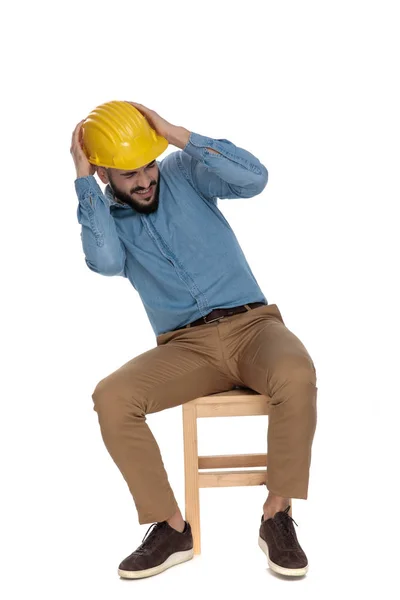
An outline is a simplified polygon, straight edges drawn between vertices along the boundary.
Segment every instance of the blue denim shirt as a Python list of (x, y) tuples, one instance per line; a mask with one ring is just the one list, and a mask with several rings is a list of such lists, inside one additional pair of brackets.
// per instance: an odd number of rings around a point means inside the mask
[[(268, 303), (255, 278), (233, 231), (217, 205), (217, 199), (250, 198), (261, 193), (265, 187), (268, 179), (267, 169), (249, 152), (236, 146), (227, 140), (218, 140), (192, 133), (185, 149), (171, 153), (158, 163), (160, 173), (159, 206), (157, 211), (148, 215), (139, 213), (127, 204), (117, 203), (108, 184), (102, 192), (94, 176), (75, 179), (75, 187), (78, 198), (77, 218), (81, 226), (81, 238), (86, 264), (92, 271), (106, 276), (119, 275), (127, 278), (138, 292), (156, 336), (181, 327), (209, 313), (216, 308), (228, 308), (252, 302)], [(215, 149), (219, 154), (212, 153), (207, 148)]]

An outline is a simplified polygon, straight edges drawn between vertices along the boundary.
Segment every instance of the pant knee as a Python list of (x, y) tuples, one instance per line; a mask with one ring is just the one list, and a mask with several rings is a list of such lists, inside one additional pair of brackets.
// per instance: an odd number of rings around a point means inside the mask
[(281, 384), (284, 383), (293, 383), (304, 384), (308, 383), (316, 385), (316, 371), (315, 366), (311, 358), (308, 356), (294, 354), (292, 355), (285, 355), (281, 357), (272, 370), (272, 378)]
[(103, 430), (112, 433), (120, 432), (123, 427), (127, 425), (132, 425), (137, 421), (145, 417), (145, 410), (144, 403), (132, 396), (132, 390), (118, 384), (111, 379), (105, 378), (98, 383), (92, 394), (93, 408), (97, 412), (100, 425)]
[(275, 367), (269, 380), (270, 394), (274, 396), (273, 406), (285, 403), (291, 399), (294, 400), (299, 409), (308, 404), (315, 405), (316, 397), (316, 371), (313, 361), (307, 356), (292, 355), (283, 357)]
[(92, 394), (93, 406), (94, 410), (98, 412), (98, 413), (103, 412), (103, 409), (106, 410), (110, 407), (114, 393), (112, 386), (109, 383), (107, 378), (100, 381), (96, 386)]

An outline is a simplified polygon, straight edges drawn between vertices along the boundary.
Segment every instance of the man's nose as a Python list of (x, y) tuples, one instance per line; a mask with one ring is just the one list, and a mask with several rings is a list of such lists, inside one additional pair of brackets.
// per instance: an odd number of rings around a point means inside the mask
[(137, 186), (142, 188), (147, 189), (151, 183), (152, 179), (147, 173), (143, 172), (144, 173), (138, 174), (136, 182)]

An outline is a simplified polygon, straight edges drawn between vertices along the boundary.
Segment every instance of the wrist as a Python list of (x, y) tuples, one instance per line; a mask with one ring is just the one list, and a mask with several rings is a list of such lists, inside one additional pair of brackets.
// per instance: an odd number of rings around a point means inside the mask
[(76, 178), (88, 177), (89, 176), (93, 174), (87, 171), (81, 170), (83, 171), (77, 171), (76, 174)]
[(175, 126), (170, 130), (166, 138), (169, 143), (183, 150), (187, 144), (190, 138), (191, 132), (183, 127)]

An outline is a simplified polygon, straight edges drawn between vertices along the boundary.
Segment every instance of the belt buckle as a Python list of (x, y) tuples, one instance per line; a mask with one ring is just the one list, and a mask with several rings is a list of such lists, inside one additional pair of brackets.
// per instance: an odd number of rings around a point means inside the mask
[(208, 321), (206, 320), (207, 316), (203, 317), (203, 319), (206, 324), (221, 320), (226, 316), (224, 315), (219, 317), (218, 317), (214, 319), (212, 319)]

